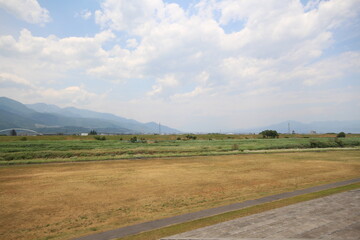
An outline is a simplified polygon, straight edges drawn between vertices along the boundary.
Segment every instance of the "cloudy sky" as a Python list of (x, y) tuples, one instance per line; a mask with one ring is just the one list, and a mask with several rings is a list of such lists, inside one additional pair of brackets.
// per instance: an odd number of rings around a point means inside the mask
[(6, 96), (25, 103), (45, 102), (63, 107), (70, 106), (115, 114), (143, 122), (154, 121), (185, 131), (203, 131), (216, 132), (220, 130), (248, 128), (291, 120), (306, 122), (328, 120), (360, 120), (360, 0), (182, 0), (0, 0), (0, 96)]

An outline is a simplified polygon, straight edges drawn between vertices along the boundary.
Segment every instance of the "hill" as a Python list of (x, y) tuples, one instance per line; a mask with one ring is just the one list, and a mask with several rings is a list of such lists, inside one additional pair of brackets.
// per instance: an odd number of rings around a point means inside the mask
[[(43, 103), (31, 104), (25, 105), (17, 101), (4, 97), (0, 97), (0, 129), (17, 128), (25, 128), (34, 130), (38, 132), (53, 134), (57, 133), (74, 134), (84, 132), (88, 132), (93, 129), (100, 133), (129, 134), (138, 134), (143, 133), (145, 134), (158, 133), (159, 129), (154, 127), (155, 123), (142, 123), (132, 119), (129, 119), (107, 113), (103, 113), (82, 109), (78, 109), (73, 107), (61, 108), (55, 105), (51, 105)], [(181, 133), (178, 130), (165, 126), (161, 126), (161, 133)]]

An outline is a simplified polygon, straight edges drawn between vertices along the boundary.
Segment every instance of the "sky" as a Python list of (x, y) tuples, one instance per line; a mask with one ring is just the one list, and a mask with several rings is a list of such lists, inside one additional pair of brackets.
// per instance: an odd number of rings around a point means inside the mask
[(28, 104), (41, 102), (65, 107), (69, 106), (114, 114), (144, 122), (154, 121), (183, 131), (202, 132), (215, 132), (264, 126), (289, 120), (305, 122), (335, 120), (360, 120), (360, 0), (170, 0), (0, 0), (0, 95)]

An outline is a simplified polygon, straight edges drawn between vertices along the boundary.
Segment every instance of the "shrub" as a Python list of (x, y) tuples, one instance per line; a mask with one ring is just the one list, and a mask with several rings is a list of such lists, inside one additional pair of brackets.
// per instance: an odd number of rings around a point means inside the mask
[(341, 139), (335, 138), (335, 143), (340, 147), (344, 147), (344, 143), (340, 140)]
[(136, 143), (138, 140), (136, 136), (135, 136), (131, 138), (130, 139), (131, 144), (132, 143)]
[(264, 137), (262, 138), (278, 138), (279, 136), (279, 135), (276, 130), (265, 130), (259, 133), (260, 134)]
[(27, 141), (27, 137), (22, 137), (21, 136), (20, 141)]
[(104, 136), (100, 136), (96, 135), (95, 137), (94, 135), (94, 139), (99, 140), (103, 140), (101, 141), (106, 140), (106, 137)]
[(337, 137), (340, 138), (345, 138), (346, 136), (344, 132), (341, 132), (337, 134)]
[(187, 135), (186, 138), (190, 140), (191, 139), (195, 140), (198, 138), (196, 136), (192, 135)]
[(322, 148), (329, 147), (328, 144), (325, 143), (320, 141), (315, 140), (311, 140), (310, 143), (310, 148)]

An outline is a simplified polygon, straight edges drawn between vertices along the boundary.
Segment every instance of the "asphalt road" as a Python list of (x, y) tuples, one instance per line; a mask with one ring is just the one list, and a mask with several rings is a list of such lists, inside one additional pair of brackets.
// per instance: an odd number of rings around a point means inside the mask
[(211, 239), (243, 239), (270, 239), (274, 240), (277, 239), (307, 239), (360, 240), (360, 189), (336, 194), (321, 198), (299, 203), (237, 219), (198, 229), (163, 239), (162, 240), (185, 240), (195, 239), (200, 240)]

